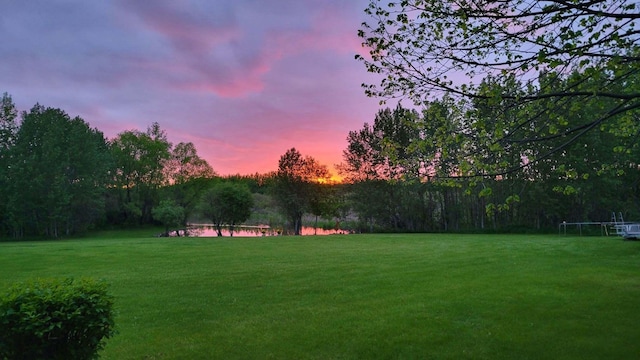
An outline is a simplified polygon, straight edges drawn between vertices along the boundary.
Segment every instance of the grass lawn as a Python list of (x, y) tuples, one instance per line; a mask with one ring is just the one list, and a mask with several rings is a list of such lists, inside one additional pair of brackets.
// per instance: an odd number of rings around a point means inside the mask
[(0, 243), (0, 292), (13, 282), (35, 277), (93, 277), (107, 280), (116, 299), (118, 335), (108, 341), (106, 349), (101, 353), (103, 359), (529, 359), (634, 359), (640, 357), (640, 242), (626, 242), (617, 237), (584, 237), (505, 235), (350, 235), (249, 238), (151, 238), (152, 231), (102, 233), (86, 239), (58, 241)]

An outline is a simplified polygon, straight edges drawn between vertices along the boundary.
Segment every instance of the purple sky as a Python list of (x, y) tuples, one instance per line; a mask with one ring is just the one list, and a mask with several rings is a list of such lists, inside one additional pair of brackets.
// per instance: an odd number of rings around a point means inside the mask
[(365, 18), (366, 0), (165, 0), (143, 1), (29, 0), (4, 2), (0, 14), (0, 93), (8, 91), (20, 110), (27, 110), (36, 103), (65, 110), (70, 116), (79, 116), (110, 138), (125, 130), (145, 130), (153, 122), (158, 122), (167, 133), (171, 142), (194, 142), (199, 153), (221, 175), (276, 171), (279, 157), (292, 147), (330, 167), (341, 161), (348, 131), (360, 129), (365, 122), (372, 123), (379, 106), (377, 100), (366, 98), (359, 84), (373, 79), (353, 56), (363, 52), (356, 34), (360, 24)]

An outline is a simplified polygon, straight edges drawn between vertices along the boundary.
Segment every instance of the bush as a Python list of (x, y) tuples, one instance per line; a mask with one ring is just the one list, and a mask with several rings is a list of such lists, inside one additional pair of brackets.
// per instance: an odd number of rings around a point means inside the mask
[(75, 280), (71, 279), (58, 280), (49, 279), (32, 281), (14, 285), (5, 296), (0, 297), (0, 359), (94, 359), (98, 357), (98, 351), (104, 347), (106, 339), (114, 335), (114, 322), (113, 299), (107, 292), (107, 283), (90, 279)]

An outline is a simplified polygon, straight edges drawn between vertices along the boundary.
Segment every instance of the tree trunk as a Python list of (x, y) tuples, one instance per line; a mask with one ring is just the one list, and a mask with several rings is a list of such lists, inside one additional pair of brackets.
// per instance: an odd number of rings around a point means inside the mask
[(316, 215), (315, 218), (314, 231), (314, 235), (317, 235), (317, 227), (318, 219), (318, 215)]

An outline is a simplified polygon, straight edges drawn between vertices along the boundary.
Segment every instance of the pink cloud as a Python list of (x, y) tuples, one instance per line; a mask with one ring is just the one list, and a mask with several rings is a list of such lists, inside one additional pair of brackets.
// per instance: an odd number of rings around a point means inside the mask
[[(259, 58), (249, 57), (241, 58), (240, 47), (244, 34), (236, 20), (233, 8), (218, 4), (214, 9), (197, 9), (183, 6), (175, 2), (161, 1), (150, 4), (142, 2), (128, 2), (124, 5), (139, 17), (147, 29), (163, 38), (174, 51), (159, 59), (155, 65), (165, 69), (166, 79), (171, 85), (179, 89), (194, 91), (210, 92), (223, 97), (234, 97), (263, 89), (258, 76), (268, 70), (266, 65)], [(191, 11), (183, 11), (186, 7)]]
[[(193, 3), (186, 7), (183, 1), (156, 0), (152, 3), (133, 1), (121, 2), (123, 6), (138, 16), (148, 28), (164, 36), (176, 48), (189, 53), (205, 53), (216, 44), (225, 42), (238, 37), (240, 32), (234, 20), (232, 8), (226, 8), (218, 3), (214, 12), (210, 12), (205, 9), (201, 9)], [(216, 13), (221, 15), (213, 17)]]
[[(178, 88), (193, 91), (212, 93), (222, 97), (232, 98), (262, 91), (265, 87), (262, 77), (269, 72), (275, 63), (286, 57), (308, 51), (332, 51), (349, 54), (360, 46), (352, 25), (339, 6), (309, 3), (305, 6), (297, 4), (301, 11), (309, 11), (308, 19), (282, 22), (282, 18), (269, 13), (260, 13), (260, 23), (252, 23), (256, 17), (246, 15), (249, 10), (241, 5), (211, 8), (197, 14), (195, 10), (183, 11), (186, 7), (174, 2), (162, 1), (149, 5), (143, 2), (128, 2), (124, 4), (141, 19), (147, 28), (165, 38), (178, 52), (164, 61), (173, 63), (167, 70), (176, 73), (181, 80), (172, 84)], [(259, 13), (261, 5), (252, 10)], [(349, 35), (345, 37), (345, 29), (349, 29)], [(286, 9), (283, 17), (287, 18)]]

